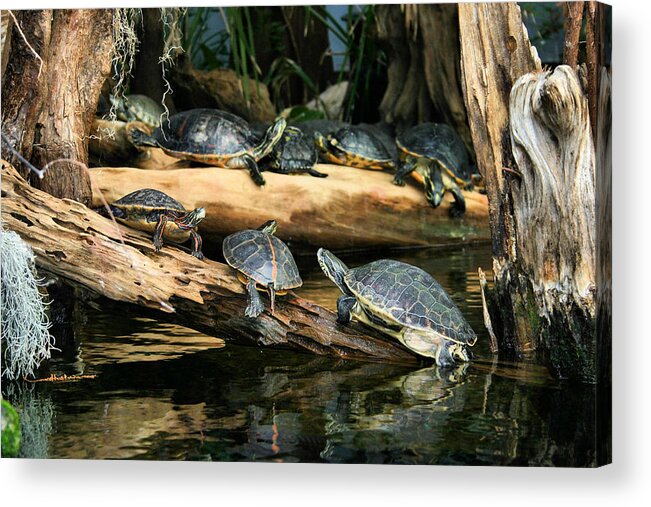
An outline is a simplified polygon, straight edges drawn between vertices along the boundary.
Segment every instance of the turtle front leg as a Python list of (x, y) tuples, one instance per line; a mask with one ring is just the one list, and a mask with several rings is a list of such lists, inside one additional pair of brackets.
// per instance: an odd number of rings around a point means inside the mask
[(238, 159), (249, 171), (251, 176), (253, 180), (258, 186), (262, 186), (266, 183), (263, 177), (256, 161), (251, 155), (245, 154)]
[(247, 317), (254, 318), (258, 317), (264, 310), (264, 306), (256, 287), (256, 283), (254, 279), (249, 279), (246, 286), (247, 290), (247, 307), (245, 311), (245, 314)]
[(202, 261), (205, 257), (201, 250), (202, 244), (202, 238), (195, 230), (191, 231), (192, 246), (193, 246), (191, 254)]
[(163, 245), (163, 234), (169, 217), (163, 214), (162, 213), (159, 217), (157, 225), (154, 234), (153, 238), (153, 242), (155, 250), (158, 254)]
[(352, 310), (357, 301), (355, 297), (346, 295), (340, 296), (337, 301), (337, 322), (340, 324), (347, 324), (351, 321), (352, 315)]
[(405, 186), (405, 179), (408, 175), (412, 173), (416, 166), (416, 160), (412, 159), (402, 163), (396, 172), (394, 176), (393, 183), (399, 186)]
[(454, 218), (458, 218), (462, 216), (465, 212), (466, 208), (465, 199), (463, 195), (461, 190), (458, 185), (455, 184), (450, 186), (449, 190), (453, 194), (455, 201), (451, 207), (449, 211), (450, 216)]

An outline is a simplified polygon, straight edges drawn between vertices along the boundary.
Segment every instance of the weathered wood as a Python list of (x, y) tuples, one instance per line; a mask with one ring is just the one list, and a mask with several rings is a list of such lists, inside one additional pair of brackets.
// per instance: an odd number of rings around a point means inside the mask
[[(340, 250), (374, 247), (420, 246), (488, 240), (486, 196), (473, 192), (464, 192), (467, 209), (463, 219), (451, 219), (448, 213), (454, 199), (447, 194), (441, 206), (435, 210), (426, 201), (423, 190), (414, 184), (399, 188), (391, 183), (392, 175), (386, 172), (370, 171), (330, 165), (318, 165), (317, 169), (330, 175), (319, 180), (309, 175), (284, 175), (265, 172), (266, 186), (255, 186), (247, 171), (216, 168), (199, 168), (172, 170), (141, 170), (129, 168), (96, 168), (91, 171), (97, 187), (108, 201), (113, 201), (137, 189), (149, 187), (158, 189), (172, 195), (189, 208), (204, 207), (207, 215), (200, 227), (202, 234), (221, 237), (241, 229), (255, 227), (272, 218), (278, 221), (280, 237), (294, 242)], [(100, 206), (100, 195), (95, 193), (93, 203)]]
[(508, 99), (512, 85), (523, 74), (541, 69), (541, 64), (535, 49), (530, 43), (524, 31), (519, 7), (514, 3), (462, 3), (458, 4), (461, 48), (461, 70), (464, 95), (478, 167), (483, 177), (488, 197), (490, 224), (494, 258), (503, 258), (509, 249), (507, 232), (508, 204), (502, 197), (504, 182), (503, 167), (514, 169), (514, 162), (511, 154), (508, 130)]
[(244, 317), (246, 298), (244, 287), (238, 282), (232, 269), (223, 264), (209, 260), (201, 261), (173, 246), (167, 245), (157, 254), (148, 235), (119, 225), (93, 212), (74, 200), (60, 200), (29, 186), (9, 164), (2, 163), (2, 221), (7, 228), (18, 233), (32, 248), (39, 268), (63, 277), (70, 283), (117, 301), (135, 304), (154, 311), (156, 317), (169, 319), (186, 326), (226, 340), (273, 347), (287, 347), (319, 354), (361, 359), (415, 363), (416, 357), (398, 343), (358, 324), (343, 326), (336, 324), (336, 313), (292, 294), (276, 301), (275, 316), (266, 312), (255, 320)]
[(141, 130), (148, 131), (149, 127), (138, 121), (131, 122), (113, 121), (95, 118), (91, 129), (89, 141), (89, 166), (127, 166), (145, 169), (155, 168), (156, 169), (189, 167), (190, 163), (167, 155), (160, 148), (139, 148), (134, 146), (129, 139), (129, 132), (135, 128)]
[(174, 99), (176, 107), (180, 110), (185, 110), (202, 107), (222, 109), (238, 115), (252, 122), (263, 122), (273, 120), (276, 115), (267, 87), (264, 83), (255, 84), (250, 80), (250, 103), (247, 103), (241, 81), (234, 70), (223, 68), (218, 68), (208, 71), (202, 71), (194, 68), (187, 57), (180, 55), (177, 63), (170, 71), (170, 79), (175, 90)]
[(112, 11), (108, 9), (81, 10), (77, 9), (19, 11), (17, 19), (23, 34), (14, 26), (11, 44), (12, 48), (3, 82), (2, 105), (2, 130), (13, 147), (38, 168), (50, 167), (43, 180), (33, 179), (34, 184), (56, 196), (73, 198), (88, 203), (91, 195), (90, 184), (85, 168), (88, 161), (88, 138), (101, 87), (110, 70), (112, 43)]

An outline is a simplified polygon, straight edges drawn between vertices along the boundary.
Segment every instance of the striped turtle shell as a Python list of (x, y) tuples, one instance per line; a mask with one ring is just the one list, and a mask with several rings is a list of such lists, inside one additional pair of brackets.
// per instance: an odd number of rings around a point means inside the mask
[(463, 316), (461, 312), (436, 280), (420, 268), (395, 260), (382, 259), (359, 267), (351, 269), (344, 275), (344, 282), (364, 307), (384, 320), (415, 329), (430, 329), (452, 341), (471, 346), (476, 342), (477, 336)]
[(362, 157), (369, 160), (376, 161), (390, 161), (391, 157), (381, 141), (366, 128), (353, 126), (349, 126), (340, 129), (329, 136), (329, 139), (336, 141), (338, 148), (350, 155), (354, 157)]
[(162, 105), (149, 97), (145, 95), (134, 94), (116, 98), (111, 98), (117, 108), (116, 112), (118, 119), (125, 121), (140, 121), (153, 128), (160, 127), (160, 117), (165, 111)]
[(155, 189), (148, 188), (138, 190), (126, 195), (111, 204), (116, 207), (125, 212), (125, 219), (131, 216), (135, 217), (140, 215), (144, 212), (173, 210), (174, 211), (187, 211), (182, 204), (170, 196), (163, 192)]
[(424, 123), (409, 129), (397, 137), (396, 142), (399, 149), (403, 154), (418, 157), (430, 158), (441, 163), (451, 177), (455, 179), (460, 186), (469, 183), (471, 179), (472, 165), (465, 145), (454, 129), (447, 124), (435, 123)]
[(302, 286), (302, 281), (294, 259), (286, 244), (273, 235), (259, 230), (247, 229), (233, 234), (225, 238), (223, 244), (223, 253), (228, 264), (249, 278), (253, 279), (260, 285), (267, 287), (272, 284), (276, 292), (296, 288)]

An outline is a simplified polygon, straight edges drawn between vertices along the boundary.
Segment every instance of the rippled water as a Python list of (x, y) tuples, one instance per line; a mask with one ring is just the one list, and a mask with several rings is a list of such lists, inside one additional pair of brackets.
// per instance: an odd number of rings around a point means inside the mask
[[(499, 361), (488, 352), (487, 337), (483, 326), (477, 267), (491, 271), (490, 247), (484, 246), (452, 251), (424, 250), (390, 256), (419, 265), (435, 276), (455, 300), (480, 337), (473, 362), (452, 371), (340, 360), (294, 352), (235, 346), (188, 329), (154, 321), (111, 307), (84, 310), (77, 332), (78, 353), (56, 359), (50, 368), (53, 373), (96, 375), (76, 382), (3, 385), (3, 391), (22, 413), (25, 442), (21, 453), (24, 457), (361, 463), (593, 466), (594, 462), (594, 394), (591, 387), (570, 386), (551, 379), (546, 369), (530, 363)], [(340, 292), (323, 276), (310, 257), (298, 259), (306, 283), (299, 294), (333, 308)], [(352, 266), (373, 259), (356, 256), (343, 258)]]

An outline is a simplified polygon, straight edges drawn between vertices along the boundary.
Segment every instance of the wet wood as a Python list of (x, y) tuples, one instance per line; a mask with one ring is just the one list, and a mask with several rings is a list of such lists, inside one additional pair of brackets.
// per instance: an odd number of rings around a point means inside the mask
[(246, 293), (229, 266), (209, 260), (201, 261), (175, 247), (167, 245), (156, 255), (149, 235), (116, 224), (72, 200), (62, 200), (29, 186), (9, 164), (2, 162), (2, 221), (7, 228), (18, 233), (32, 248), (39, 268), (65, 278), (67, 282), (116, 301), (138, 305), (151, 311), (156, 318), (164, 318), (225, 340), (271, 347), (286, 347), (318, 354), (370, 360), (415, 363), (416, 357), (398, 343), (358, 324), (343, 326), (336, 324), (336, 313), (301, 298), (294, 293), (276, 301), (276, 311), (274, 317), (267, 312), (256, 319), (245, 318)]
[[(489, 240), (486, 196), (475, 192), (464, 192), (467, 210), (462, 219), (449, 218), (449, 210), (454, 198), (446, 194), (443, 204), (435, 210), (426, 201), (422, 188), (410, 183), (404, 187), (392, 185), (392, 173), (318, 164), (317, 169), (328, 174), (328, 178), (318, 179), (308, 175), (284, 175), (265, 172), (266, 185), (260, 188), (253, 183), (247, 171), (209, 167), (171, 170), (141, 170), (130, 168), (94, 168), (91, 173), (96, 186), (108, 201), (113, 201), (137, 189), (151, 187), (165, 192), (182, 202), (187, 208), (204, 207), (207, 215), (200, 227), (202, 235), (219, 238), (241, 229), (255, 227), (272, 218), (278, 221), (280, 237), (293, 242), (339, 250), (381, 247), (457, 244)], [(94, 205), (100, 205), (100, 195), (96, 193), (93, 199)]]
[[(113, 15), (110, 9), (63, 9), (51, 10), (17, 11), (16, 19), (23, 33), (14, 27), (9, 58), (3, 81), (2, 100), (2, 120), (3, 132), (13, 147), (38, 168), (50, 167), (43, 180), (33, 179), (32, 183), (56, 196), (72, 198), (86, 203), (90, 203), (90, 182), (84, 169), (88, 161), (88, 138), (101, 87), (110, 71)], [(3, 151), (3, 156), (11, 156)]]

